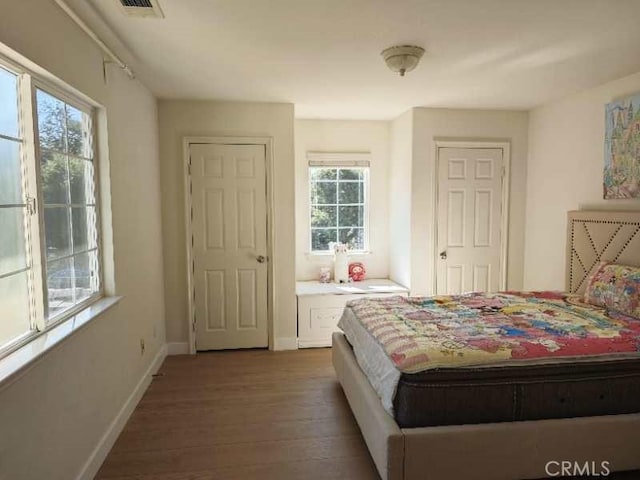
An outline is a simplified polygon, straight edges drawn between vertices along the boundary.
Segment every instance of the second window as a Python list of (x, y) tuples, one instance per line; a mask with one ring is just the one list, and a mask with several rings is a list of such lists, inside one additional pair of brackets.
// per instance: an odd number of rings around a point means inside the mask
[(368, 168), (364, 167), (310, 167), (310, 206), (311, 252), (326, 252), (331, 250), (332, 244), (339, 243), (346, 244), (352, 251), (363, 251), (367, 249), (367, 206)]

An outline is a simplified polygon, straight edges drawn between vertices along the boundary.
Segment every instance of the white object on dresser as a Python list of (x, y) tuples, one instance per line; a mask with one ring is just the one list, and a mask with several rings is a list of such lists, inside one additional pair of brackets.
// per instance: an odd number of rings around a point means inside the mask
[(397, 295), (408, 296), (408, 289), (387, 279), (370, 279), (362, 281), (344, 284), (331, 283), (325, 284), (315, 281), (296, 282), (296, 289), (298, 309), (298, 348), (321, 347), (331, 346), (331, 337), (333, 332), (338, 330), (337, 325), (347, 302), (364, 296), (369, 297), (385, 297)]
[(338, 244), (334, 246), (334, 281), (341, 284), (348, 283), (349, 279), (349, 258), (347, 249), (346, 245)]

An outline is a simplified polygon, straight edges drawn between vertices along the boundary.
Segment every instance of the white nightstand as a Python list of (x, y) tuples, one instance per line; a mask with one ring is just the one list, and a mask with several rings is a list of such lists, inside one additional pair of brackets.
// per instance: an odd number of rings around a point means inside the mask
[(371, 297), (385, 297), (397, 295), (408, 296), (408, 289), (387, 279), (368, 279), (363, 281), (344, 284), (328, 283), (320, 283), (316, 281), (305, 281), (296, 283), (298, 325), (298, 348), (321, 347), (331, 346), (331, 334), (337, 330), (337, 324), (348, 301), (366, 296)]

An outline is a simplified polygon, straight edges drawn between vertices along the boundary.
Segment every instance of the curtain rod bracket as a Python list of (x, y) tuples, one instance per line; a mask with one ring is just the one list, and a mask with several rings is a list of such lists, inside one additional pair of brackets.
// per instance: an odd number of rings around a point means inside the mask
[(106, 84), (106, 63), (116, 63), (125, 73), (131, 80), (135, 79), (135, 75), (132, 69), (119, 58), (98, 36), (71, 8), (64, 0), (54, 0), (57, 5), (90, 37), (104, 53), (108, 58), (103, 60), (103, 71)]
[(114, 64), (120, 67), (131, 80), (133, 80), (136, 78), (134, 73), (129, 66), (125, 64), (121, 64), (113, 60), (104, 57), (103, 62), (103, 74), (106, 85), (107, 81), (107, 68), (106, 68), (108, 64)]

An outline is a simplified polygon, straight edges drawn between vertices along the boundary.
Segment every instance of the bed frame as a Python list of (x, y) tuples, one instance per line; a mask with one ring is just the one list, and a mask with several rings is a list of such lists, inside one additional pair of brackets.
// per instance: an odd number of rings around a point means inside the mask
[[(446, 426), (400, 429), (392, 417), (386, 413), (376, 393), (359, 367), (350, 346), (342, 333), (333, 333), (333, 362), (335, 370), (381, 478), (385, 480), (421, 480), (444, 479), (449, 480), (530, 479), (547, 477), (544, 466), (550, 461), (595, 462), (596, 467), (607, 460), (612, 471), (640, 469), (640, 413), (636, 414), (470, 425)], [(577, 211), (568, 213), (566, 291), (583, 293), (588, 274), (599, 261), (608, 260), (640, 267), (640, 212), (610, 212)]]
[(567, 292), (583, 294), (586, 287), (586, 281), (592, 269), (601, 261), (608, 261), (628, 265), (640, 266), (640, 212), (614, 212), (572, 211), (568, 213), (567, 233), (566, 276), (565, 283)]

